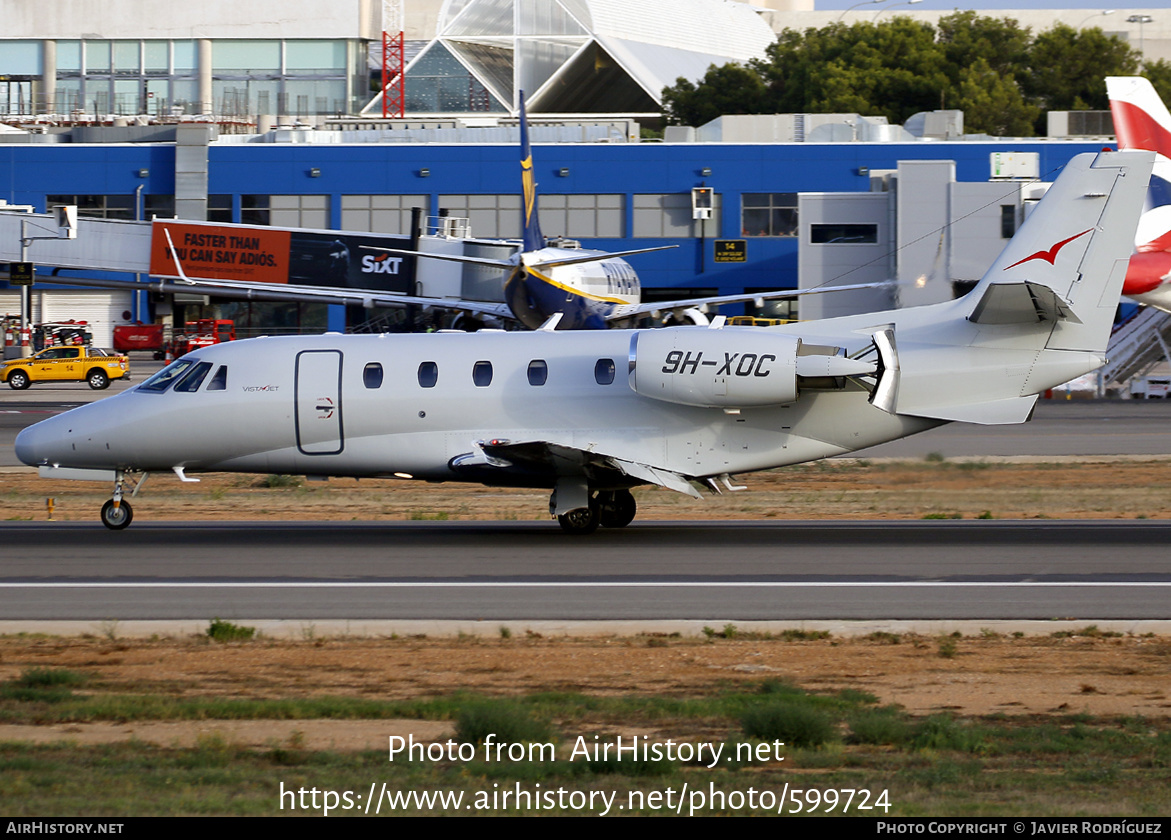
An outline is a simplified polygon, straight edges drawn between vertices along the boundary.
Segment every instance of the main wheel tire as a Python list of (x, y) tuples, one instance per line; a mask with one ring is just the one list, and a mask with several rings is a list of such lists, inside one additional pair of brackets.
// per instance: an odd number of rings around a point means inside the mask
[(565, 532), (576, 535), (588, 535), (597, 530), (599, 523), (599, 511), (596, 505), (592, 504), (588, 507), (575, 509), (564, 514), (558, 515), (558, 521), (561, 527)]
[(89, 372), (87, 379), (90, 388), (94, 390), (101, 390), (109, 387), (109, 377), (104, 371), (97, 369)]
[(637, 506), (633, 496), (628, 489), (598, 493), (599, 522), (602, 527), (611, 528), (619, 528), (627, 526), (636, 516)]
[(129, 503), (123, 500), (116, 509), (112, 498), (104, 504), (101, 510), (101, 520), (106, 527), (112, 530), (121, 530), (129, 526), (133, 518), (133, 511)]
[(31, 384), (30, 379), (27, 373), (21, 370), (16, 370), (11, 373), (8, 379), (9, 387), (15, 390), (20, 390), (27, 389)]

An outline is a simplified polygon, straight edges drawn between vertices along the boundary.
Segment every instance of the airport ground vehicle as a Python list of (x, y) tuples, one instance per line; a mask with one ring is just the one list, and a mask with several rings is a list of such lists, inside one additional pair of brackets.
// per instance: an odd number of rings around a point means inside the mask
[(196, 349), (234, 340), (236, 339), (234, 322), (229, 319), (200, 319), (187, 324), (181, 332), (176, 332), (167, 347), (176, 358)]
[(30, 357), (14, 359), (0, 363), (0, 381), (6, 382), (13, 390), (23, 390), (35, 382), (66, 381), (86, 381), (92, 389), (99, 390), (107, 388), (111, 380), (130, 377), (129, 358), (123, 355), (115, 355), (99, 348), (83, 346), (49, 347)]

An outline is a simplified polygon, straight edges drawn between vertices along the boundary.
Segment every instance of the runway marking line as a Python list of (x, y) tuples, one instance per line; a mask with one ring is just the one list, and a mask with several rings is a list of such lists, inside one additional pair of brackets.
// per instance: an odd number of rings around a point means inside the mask
[(123, 589), (167, 588), (184, 589), (207, 588), (339, 588), (632, 588), (938, 588), (952, 587), (961, 588), (1024, 587), (1049, 588), (1065, 587), (1084, 588), (1171, 587), (1171, 581), (1137, 582), (1031, 582), (1027, 581), (973, 582), (912, 581), (904, 582), (786, 582), (770, 581), (720, 582), (683, 581), (671, 582), (621, 581), (595, 582), (393, 582), (379, 581), (355, 582), (348, 581), (302, 582), (222, 582), (134, 582), (122, 583), (100, 582), (22, 582), (0, 583), (0, 589), (57, 589), (68, 588)]

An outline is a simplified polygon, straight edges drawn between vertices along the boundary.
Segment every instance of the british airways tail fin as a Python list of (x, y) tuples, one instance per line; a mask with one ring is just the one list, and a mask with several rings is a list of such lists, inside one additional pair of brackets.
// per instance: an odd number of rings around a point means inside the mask
[(535, 176), (529, 139), (524, 97), (524, 92), (520, 90), (520, 130), (522, 193), (522, 223), (524, 251), (536, 251), (545, 247), (545, 241), (540, 229)]
[(1162, 252), (1171, 250), (1171, 114), (1151, 83), (1145, 77), (1107, 77), (1106, 82), (1119, 149), (1138, 149), (1156, 152), (1156, 158), (1143, 213), (1135, 237), (1136, 250), (1141, 253)]

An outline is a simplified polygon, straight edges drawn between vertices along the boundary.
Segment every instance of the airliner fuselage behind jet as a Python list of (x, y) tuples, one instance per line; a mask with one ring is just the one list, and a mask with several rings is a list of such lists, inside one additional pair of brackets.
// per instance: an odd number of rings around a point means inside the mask
[[(638, 276), (630, 264), (621, 258), (606, 256), (603, 252), (561, 247), (547, 247), (521, 255), (521, 270), (509, 275), (505, 285), (505, 301), (516, 316), (528, 329), (537, 329), (554, 313), (562, 313), (559, 329), (606, 329), (612, 313), (620, 306), (639, 304), (641, 292)], [(582, 258), (588, 255), (599, 255), (598, 261), (572, 263), (539, 268), (543, 264)]]

